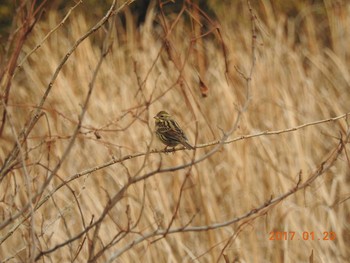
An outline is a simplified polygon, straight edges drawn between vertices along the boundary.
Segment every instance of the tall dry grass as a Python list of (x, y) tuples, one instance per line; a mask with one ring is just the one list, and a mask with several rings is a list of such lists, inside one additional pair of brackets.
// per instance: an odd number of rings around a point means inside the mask
[[(154, 24), (155, 13), (151, 12), (141, 29), (130, 23), (125, 29), (121, 27), (118, 18), (81, 43), (73, 52), (60, 71), (42, 108), (43, 113), (23, 144), (16, 163), (2, 179), (0, 184), (1, 238), (0, 255), (3, 262), (51, 261), (56, 262), (112, 261), (119, 262), (344, 262), (350, 255), (349, 244), (350, 236), (349, 173), (348, 144), (326, 170), (322, 170), (348, 131), (346, 117), (301, 127), (297, 126), (344, 115), (350, 111), (350, 93), (349, 52), (346, 43), (350, 43), (350, 6), (347, 2), (339, 15), (339, 9), (328, 5), (322, 26), (330, 30), (332, 43), (328, 46), (324, 43), (314, 7), (306, 7), (298, 17), (293, 18), (280, 14), (273, 14), (270, 6), (252, 6), (257, 17), (252, 19), (248, 4), (244, 2), (236, 12), (240, 20), (225, 12), (219, 15), (226, 55), (223, 51), (219, 36), (215, 32), (202, 38), (206, 62), (205, 83), (208, 88), (208, 97), (202, 97), (199, 88), (193, 35), (184, 14), (176, 21), (176, 14), (165, 18), (173, 27), (168, 36), (171, 52), (164, 48), (164, 29), (161, 22)], [(0, 157), (2, 166), (26, 122), (30, 119), (60, 63), (74, 43), (97, 22), (77, 8), (61, 26), (47, 38), (40, 48), (28, 57), (13, 78), (8, 105), (8, 118), (1, 139)], [(183, 150), (167, 153), (152, 151), (164, 147), (155, 138), (153, 131), (153, 116), (162, 108), (172, 113), (184, 128), (191, 142), (199, 146), (195, 152)], [(30, 52), (64, 17), (50, 11), (45, 19), (37, 23), (21, 51), (20, 59)], [(216, 152), (197, 164), (180, 167), (197, 160), (220, 144), (205, 145), (218, 140), (232, 127), (236, 129), (227, 140), (238, 139), (224, 145)], [(67, 148), (72, 139), (90, 87), (92, 92), (78, 133), (69, 152)], [(318, 171), (320, 175), (306, 186), (275, 203), (268, 203), (305, 182)], [(50, 178), (50, 173), (61, 161), (61, 166), (40, 195), (36, 195)], [(288, 232), (287, 240), (269, 240), (276, 232)], [(107, 52), (93, 82), (102, 51)], [(330, 231), (336, 234), (335, 240), (322, 240)], [(252, 44), (252, 22), (256, 29), (256, 42)], [(131, 184), (132, 180), (143, 176), (147, 178)], [(251, 80), (245, 79), (252, 68)], [(227, 10), (239, 6), (227, 4)], [(251, 138), (239, 136), (261, 134)], [(266, 203), (266, 209), (255, 210)], [(242, 112), (243, 105), (249, 106)], [(238, 116), (238, 126), (234, 126)]]

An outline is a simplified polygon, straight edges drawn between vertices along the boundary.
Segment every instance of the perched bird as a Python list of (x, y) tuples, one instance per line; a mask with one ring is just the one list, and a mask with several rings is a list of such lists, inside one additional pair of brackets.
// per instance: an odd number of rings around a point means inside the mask
[(190, 145), (186, 136), (183, 131), (178, 124), (172, 117), (170, 114), (165, 111), (160, 111), (155, 117), (154, 115), (155, 121), (155, 132), (158, 138), (166, 145), (165, 150), (168, 146), (170, 147), (174, 147), (174, 149), (176, 145), (181, 144), (187, 148), (188, 149), (194, 149), (194, 147)]

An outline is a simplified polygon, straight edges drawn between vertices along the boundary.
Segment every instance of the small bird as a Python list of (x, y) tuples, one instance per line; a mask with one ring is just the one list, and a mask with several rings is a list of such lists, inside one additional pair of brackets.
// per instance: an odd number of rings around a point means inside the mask
[(165, 111), (160, 111), (155, 117), (154, 115), (155, 121), (155, 132), (158, 138), (166, 145), (165, 150), (168, 146), (175, 148), (178, 144), (182, 144), (184, 146), (188, 149), (190, 149), (194, 150), (194, 146), (190, 145), (186, 136), (183, 131), (178, 124), (172, 117), (170, 114)]

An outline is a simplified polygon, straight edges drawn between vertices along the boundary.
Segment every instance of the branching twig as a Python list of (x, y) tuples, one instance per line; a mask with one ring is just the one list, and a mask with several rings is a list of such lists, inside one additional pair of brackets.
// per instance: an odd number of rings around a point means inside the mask
[[(19, 138), (22, 143), (25, 141), (31, 130), (37, 122), (39, 116), (42, 110), (41, 109), (45, 102), (52, 89), (53, 85), (55, 82), (60, 72), (65, 64), (68, 60), (71, 55), (83, 41), (96, 31), (103, 26), (112, 14), (116, 4), (116, 0), (114, 0), (109, 10), (103, 18), (93, 27), (80, 38), (76, 42), (66, 54), (59, 64), (53, 75), (45, 92), (37, 106), (31, 118), (25, 126), (19, 135)], [(12, 162), (16, 159), (18, 155), (19, 149), (16, 143), (12, 150), (5, 160), (3, 165), (0, 171), (0, 183), (3, 178), (9, 171), (9, 166), (10, 168)], [(118, 9), (120, 10), (131, 1), (127, 1)]]
[(64, 24), (71, 14), (74, 9), (79, 6), (82, 2), (82, 0), (80, 0), (72, 7), (71, 7), (65, 16), (59, 24), (48, 32), (47, 34), (35, 48), (30, 51), (18, 64), (14, 73), (15, 76), (17, 72), (23, 65), (25, 61), (26, 62), (28, 58), (29, 57), (37, 50), (41, 47), (46, 40), (58, 29)]
[[(109, 10), (103, 18), (91, 29), (86, 33), (77, 41), (66, 55), (59, 65), (54, 74), (47, 89), (32, 118), (29, 123), (19, 136), (19, 142), (22, 138), (22, 140), (28, 136), (30, 130), (35, 124), (41, 111), (41, 107), (51, 90), (53, 82), (57, 78), (58, 74), (69, 57), (74, 51), (81, 42), (94, 32), (98, 30), (108, 19), (111, 15), (114, 9), (116, 4), (116, 0), (114, 0)], [(50, 174), (45, 182), (42, 186), (40, 191), (33, 197), (34, 201), (39, 196), (40, 196), (60, 168), (63, 162), (69, 153), (74, 143), (76, 137), (80, 129), (89, 99), (91, 94), (91, 90), (93, 86), (91, 86), (87, 97), (85, 101), (84, 106), (80, 115), (78, 123), (63, 154), (61, 158), (55, 167), (50, 173)], [(9, 171), (10, 164), (16, 159), (20, 148), (17, 143), (5, 161), (0, 173), (0, 183), (3, 178)], [(32, 200), (28, 204), (24, 206), (21, 212), (4, 221), (0, 226), (0, 230), (7, 225), (15, 219), (23, 214), (23, 212), (27, 210)]]
[[(249, 218), (253, 216), (259, 216), (266, 213), (264, 212), (269, 209), (288, 197), (301, 190), (307, 187), (319, 177), (327, 171), (332, 167), (339, 156), (344, 150), (345, 145), (342, 140), (332, 152), (331, 150), (330, 156), (324, 161), (320, 164), (318, 169), (314, 172), (312, 172), (308, 178), (304, 183), (300, 184), (299, 180), (290, 190), (273, 199), (269, 199), (268, 201), (240, 216), (224, 222), (201, 226), (190, 226), (180, 227), (168, 229), (157, 229), (148, 233), (143, 234), (142, 236), (134, 240), (122, 248), (114, 252), (110, 257), (107, 262), (112, 262), (122, 254), (130, 249), (136, 245), (144, 241), (154, 237), (167, 235), (175, 233), (194, 232), (199, 232), (212, 230), (225, 227)], [(350, 130), (348, 130), (344, 141), (348, 142), (350, 135)]]

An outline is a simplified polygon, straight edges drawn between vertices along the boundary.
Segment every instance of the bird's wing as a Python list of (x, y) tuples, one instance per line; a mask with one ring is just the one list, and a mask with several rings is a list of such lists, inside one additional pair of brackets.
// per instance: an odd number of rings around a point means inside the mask
[(159, 125), (157, 128), (157, 132), (158, 132), (172, 140), (179, 142), (187, 141), (188, 140), (186, 136), (182, 130), (179, 126), (177, 122), (173, 120), (170, 121), (166, 123), (163, 123), (163, 125)]
[(186, 136), (183, 131), (175, 120), (174, 120), (170, 122), (172, 127), (172, 131), (173, 129), (174, 131), (177, 135), (178, 137), (182, 138), (186, 141), (188, 140)]

